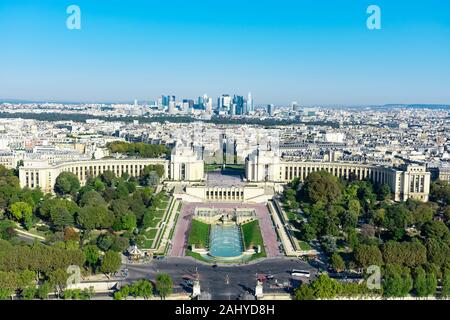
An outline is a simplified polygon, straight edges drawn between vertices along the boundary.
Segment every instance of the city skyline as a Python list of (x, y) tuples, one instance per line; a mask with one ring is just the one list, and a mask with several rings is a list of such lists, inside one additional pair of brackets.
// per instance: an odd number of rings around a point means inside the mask
[(356, 1), (343, 7), (335, 2), (325, 6), (302, 1), (246, 3), (231, 3), (228, 8), (202, 1), (187, 4), (182, 2), (170, 3), (134, 1), (126, 4), (115, 1), (105, 3), (82, 1), (75, 2), (81, 9), (81, 30), (68, 30), (66, 24), (68, 3), (40, 2), (39, 7), (28, 1), (0, 1), (0, 28), (5, 49), (0, 54), (0, 61), (4, 61), (0, 83), (0, 100), (12, 100), (94, 102), (115, 102), (152, 100), (164, 93), (186, 98), (199, 96), (206, 92), (213, 98), (225, 93), (246, 95), (250, 91), (255, 97), (255, 104), (289, 105), (293, 101), (305, 105), (450, 104), (450, 94), (447, 89), (450, 83), (450, 41), (449, 4), (435, 1), (425, 3), (417, 1), (375, 1), (381, 10), (382, 30), (369, 30), (366, 25), (368, 1)]
[[(69, 303), (76, 300), (143, 302), (153, 317), (180, 319), (187, 317), (216, 318), (249, 316), (285, 319), (308, 306), (299, 301), (446, 301), (450, 300), (450, 1), (438, 0), (262, 0), (196, 1), (171, 0), (75, 0), (0, 0), (0, 304), (10, 300), (17, 315), (17, 304), (33, 302), (33, 309), (50, 301)], [(108, 310), (128, 310), (121, 304), (110, 304)]]

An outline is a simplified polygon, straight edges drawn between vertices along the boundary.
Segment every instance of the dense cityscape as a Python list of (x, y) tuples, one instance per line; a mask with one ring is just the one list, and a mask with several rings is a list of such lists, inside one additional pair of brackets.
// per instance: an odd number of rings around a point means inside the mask
[(419, 1), (280, 1), (132, 0), (126, 1), (0, 0), (0, 306), (19, 318), (29, 311), (32, 317), (49, 315), (125, 319), (139, 317), (162, 319), (254, 318), (261, 319), (319, 318), (329, 312), (331, 317), (385, 317), (392, 314), (387, 308), (399, 306), (402, 318), (410, 319), (421, 311), (437, 313), (450, 299), (450, 2), (437, 0)]
[[(179, 103), (172, 97), (161, 97), (156, 104), (101, 104), (1, 103), (0, 133), (1, 197), (2, 272), (0, 281), (2, 298), (127, 299), (128, 295), (138, 298), (162, 297), (174, 299), (307, 299), (345, 297), (349, 298), (446, 297), (449, 293), (449, 230), (450, 178), (448, 120), (448, 106), (305, 107), (295, 103), (288, 107), (254, 106), (249, 93), (249, 98), (221, 96), (215, 105), (205, 96), (199, 100)], [(367, 285), (367, 267), (379, 266), (387, 276), (375, 290)], [(19, 254), (26, 258), (36, 250), (56, 264), (47, 269), (38, 261), (15, 262)], [(81, 267), (79, 282), (69, 283), (66, 268), (75, 265)], [(51, 255), (68, 255), (64, 263)], [(26, 283), (13, 281), (14, 277), (27, 277)], [(337, 292), (327, 288), (334, 283), (341, 287)], [(273, 120), (270, 124), (259, 123), (265, 116)]]

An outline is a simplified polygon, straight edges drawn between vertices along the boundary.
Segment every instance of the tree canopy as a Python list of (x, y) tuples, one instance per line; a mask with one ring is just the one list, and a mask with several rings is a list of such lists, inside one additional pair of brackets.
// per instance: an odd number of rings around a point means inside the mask
[(67, 194), (74, 195), (80, 188), (80, 183), (78, 177), (74, 174), (70, 172), (61, 172), (56, 179), (54, 189), (55, 193), (56, 193), (60, 195), (69, 195)]

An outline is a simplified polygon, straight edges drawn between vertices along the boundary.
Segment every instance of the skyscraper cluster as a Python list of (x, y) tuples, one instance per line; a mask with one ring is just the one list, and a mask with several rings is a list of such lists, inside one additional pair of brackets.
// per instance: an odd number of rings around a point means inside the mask
[(194, 110), (204, 110), (204, 113), (211, 114), (215, 111), (218, 115), (244, 115), (253, 113), (255, 110), (253, 99), (250, 92), (246, 98), (240, 95), (235, 95), (223, 94), (218, 97), (216, 106), (213, 106), (213, 99), (207, 95), (199, 96), (196, 100), (192, 99), (182, 99), (181, 101), (177, 101), (175, 96), (171, 95), (163, 95), (157, 99), (156, 106), (162, 110), (166, 110), (169, 114), (184, 113), (190, 113)]
[(254, 105), (251, 93), (249, 93), (247, 99), (239, 95), (234, 95), (232, 98), (230, 95), (226, 94), (221, 95), (218, 99), (217, 110), (219, 114), (237, 115), (241, 115), (248, 114), (254, 112)]

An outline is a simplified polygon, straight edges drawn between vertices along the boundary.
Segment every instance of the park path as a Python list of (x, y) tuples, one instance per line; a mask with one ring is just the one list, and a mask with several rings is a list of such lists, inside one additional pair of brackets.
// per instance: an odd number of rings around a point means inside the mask
[(195, 207), (199, 204), (194, 203), (188, 204), (183, 203), (182, 206), (178, 221), (176, 221), (176, 225), (172, 240), (172, 245), (171, 249), (168, 254), (170, 256), (176, 256), (180, 257), (185, 255), (185, 250), (187, 246), (189, 231)]
[(27, 237), (38, 239), (42, 241), (45, 241), (45, 237), (40, 236), (17, 228), (13, 229), (20, 234), (24, 235), (25, 236), (29, 236)]

